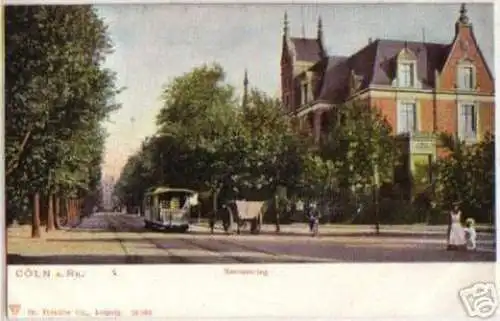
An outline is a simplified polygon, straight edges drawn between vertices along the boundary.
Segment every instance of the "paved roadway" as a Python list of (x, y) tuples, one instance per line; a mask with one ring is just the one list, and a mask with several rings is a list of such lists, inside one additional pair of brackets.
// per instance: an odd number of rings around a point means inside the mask
[[(278, 235), (268, 230), (259, 235), (252, 235), (245, 231), (238, 235), (227, 235), (218, 229), (212, 235), (206, 226), (192, 225), (188, 233), (181, 233), (146, 230), (141, 217), (117, 213), (100, 213), (84, 219), (77, 230), (90, 232), (96, 236), (85, 239), (79, 238), (78, 242), (118, 242), (123, 252), (116, 255), (97, 255), (39, 257), (35, 260), (23, 259), (24, 263), (96, 264), (103, 263), (131, 263), (140, 264), (179, 263), (262, 263), (347, 262), (398, 262), (495, 261), (494, 234), (480, 234), (478, 252), (464, 252), (446, 251), (445, 235), (435, 233), (428, 235), (415, 233), (401, 236), (387, 235), (374, 236), (367, 233), (347, 234), (324, 233), (317, 237), (312, 237), (307, 230), (291, 232)], [(104, 241), (100, 234), (109, 235)]]

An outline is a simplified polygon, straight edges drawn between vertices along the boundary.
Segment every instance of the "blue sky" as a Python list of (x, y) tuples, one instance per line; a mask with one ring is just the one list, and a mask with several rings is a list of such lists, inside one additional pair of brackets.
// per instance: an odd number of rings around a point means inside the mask
[[(321, 15), (323, 22), (324, 38), (330, 55), (350, 55), (365, 46), (370, 38), (402, 39), (420, 41), (425, 33), (425, 40), (429, 42), (450, 43), (454, 35), (454, 26), (459, 10), (459, 4), (414, 4), (342, 4), (272, 5), (267, 4), (245, 5), (195, 5), (147, 4), (143, 5), (119, 4), (97, 6), (99, 12), (109, 26), (109, 30), (115, 46), (115, 52), (107, 59), (106, 66), (117, 73), (119, 85), (128, 88), (116, 98), (122, 105), (122, 109), (116, 112), (107, 125), (109, 136), (107, 143), (104, 170), (105, 175), (117, 177), (128, 156), (138, 149), (142, 140), (155, 132), (155, 117), (162, 105), (159, 99), (163, 86), (175, 77), (189, 71), (195, 66), (216, 61), (226, 69), (228, 82), (241, 89), (244, 71), (247, 67), (251, 85), (259, 88), (271, 95), (279, 96), (279, 66), (284, 11), (288, 12), (292, 36), (301, 36), (304, 30), (306, 36), (312, 37), (316, 35), (317, 17)], [(492, 71), (494, 71), (493, 60), (493, 6), (489, 4), (469, 4), (467, 8), (478, 43)]]

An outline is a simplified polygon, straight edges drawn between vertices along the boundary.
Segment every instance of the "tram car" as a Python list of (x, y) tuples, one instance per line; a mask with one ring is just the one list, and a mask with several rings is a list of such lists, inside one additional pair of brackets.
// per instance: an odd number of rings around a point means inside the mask
[(191, 220), (191, 214), (193, 210), (198, 204), (198, 193), (192, 190), (186, 189), (163, 187), (158, 187), (145, 194), (143, 202), (145, 228), (150, 229), (177, 230), (184, 232), (188, 231)]

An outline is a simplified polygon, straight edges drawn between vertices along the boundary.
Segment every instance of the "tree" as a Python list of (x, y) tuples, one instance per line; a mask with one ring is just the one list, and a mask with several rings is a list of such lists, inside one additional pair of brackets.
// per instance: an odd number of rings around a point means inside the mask
[(132, 206), (136, 206), (141, 203), (144, 193), (150, 188), (161, 183), (161, 178), (156, 174), (162, 163), (150, 163), (149, 158), (153, 152), (152, 147), (156, 141), (150, 137), (144, 141), (139, 151), (135, 154), (129, 157), (125, 165), (115, 186), (115, 195), (120, 199), (121, 203), (128, 207)]
[(375, 179), (374, 166), (381, 180), (391, 180), (393, 175), (394, 164), (398, 162), (399, 153), (389, 122), (384, 118), (376, 107), (354, 101), (336, 107), (331, 113), (332, 124), (329, 134), (321, 145), (321, 154), (324, 158), (332, 160), (335, 165), (337, 179), (342, 186), (355, 187), (362, 189), (373, 184)]
[(157, 123), (159, 127), (159, 135), (169, 142), (170, 146), (175, 149), (176, 159), (164, 159), (163, 168), (168, 171), (173, 168), (177, 169), (184, 174), (182, 185), (202, 189), (209, 189), (214, 196), (214, 211), (216, 211), (216, 199), (221, 190), (230, 178), (230, 164), (218, 156), (224, 153), (231, 153), (232, 134), (238, 131), (233, 124), (236, 113), (236, 101), (233, 87), (224, 83), (225, 74), (221, 66), (217, 64), (196, 67), (190, 72), (176, 78), (167, 85), (163, 93), (164, 106), (157, 117)]
[(218, 210), (220, 198), (232, 198), (261, 199), (271, 198), (279, 186), (293, 187), (297, 184), (303, 160), (301, 153), (305, 151), (305, 144), (295, 133), (290, 122), (283, 113), (280, 102), (255, 89), (250, 93), (245, 106), (240, 106), (234, 93), (234, 89), (224, 81), (224, 72), (220, 64), (204, 65), (176, 78), (165, 87), (163, 94), (164, 106), (160, 111), (157, 118), (158, 130), (154, 137), (146, 140), (140, 153), (130, 158), (121, 175), (117, 188), (117, 194), (121, 197), (137, 202), (136, 197), (152, 184), (162, 183), (211, 192), (214, 212)]
[(447, 149), (450, 153), (447, 157), (440, 160), (437, 165), (437, 182), (436, 195), (438, 203), (445, 209), (450, 208), (453, 203), (457, 201), (461, 201), (461, 206), (465, 214), (474, 218), (479, 221), (492, 223), (493, 219), (494, 199), (494, 153), (495, 137), (488, 132), (482, 140), (476, 144), (470, 145), (447, 134), (442, 134), (441, 139), (443, 147)]
[(272, 98), (254, 88), (247, 99), (247, 105), (243, 106), (241, 117), (244, 135), (243, 141), (248, 143), (239, 145), (246, 149), (240, 154), (244, 156), (243, 166), (239, 169), (237, 185), (242, 189), (266, 191), (260, 195), (267, 193), (267, 197), (274, 198), (274, 207), (276, 223), (276, 231), (280, 231), (280, 213), (282, 209), (278, 207), (280, 203), (286, 202), (286, 195), (281, 195), (283, 199), (279, 199), (278, 192), (280, 188), (293, 194), (299, 187), (305, 160), (309, 150), (309, 140), (298, 134), (291, 120), (285, 115), (280, 101)]
[(321, 144), (320, 152), (323, 158), (333, 162), (333, 169), (338, 188), (349, 189), (355, 192), (366, 191), (370, 186), (375, 204), (375, 219), (377, 232), (379, 227), (378, 208), (378, 192), (380, 181), (392, 181), (395, 166), (399, 161), (399, 151), (389, 123), (381, 114), (378, 108), (361, 102), (352, 101), (335, 107), (331, 112), (329, 116), (332, 124), (329, 129), (329, 133)]
[[(112, 47), (105, 25), (91, 6), (11, 6), (6, 8), (6, 42), (7, 60), (5, 76), (6, 80), (6, 172), (8, 208), (16, 213), (23, 209), (19, 207), (29, 195), (41, 191), (50, 198), (55, 191), (62, 193), (66, 187), (74, 192), (93, 189), (100, 178), (99, 164), (104, 140), (90, 138), (98, 131), (102, 130), (100, 123), (117, 107), (112, 100), (116, 93), (113, 73), (101, 67), (105, 55), (109, 53)], [(78, 166), (75, 171), (71, 166)]]

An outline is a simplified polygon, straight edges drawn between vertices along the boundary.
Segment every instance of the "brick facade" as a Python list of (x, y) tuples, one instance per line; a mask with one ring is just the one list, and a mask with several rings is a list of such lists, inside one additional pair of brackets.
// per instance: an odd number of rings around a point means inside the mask
[[(454, 135), (467, 132), (467, 139), (473, 142), (482, 138), (485, 133), (494, 131), (494, 80), (475, 38), (472, 25), (469, 21), (465, 5), (462, 5), (455, 29), (450, 32), (453, 38), (450, 44), (423, 43), (377, 39), (351, 56), (341, 57), (328, 57), (323, 48), (321, 24), (318, 25), (318, 35), (317, 39), (303, 38), (290, 38), (288, 34), (288, 21), (285, 21), (281, 67), (282, 97), (285, 108), (291, 115), (304, 119), (303, 123), (308, 125), (312, 123), (311, 134), (318, 139), (322, 131), (324, 112), (332, 107), (353, 99), (367, 102), (370, 106), (379, 108), (393, 128), (394, 134), (398, 134), (401, 103), (408, 101), (415, 105), (416, 123), (415, 135), (444, 132)], [(410, 86), (400, 86), (399, 66), (407, 61), (411, 64), (414, 76)], [(464, 105), (473, 105), (473, 111), (466, 115), (464, 111), (470, 107)], [(471, 70), (470, 78), (458, 73), (459, 69), (462, 73)], [(471, 83), (470, 87), (463, 87), (460, 83)], [(437, 150), (437, 155), (445, 155), (442, 151)]]

